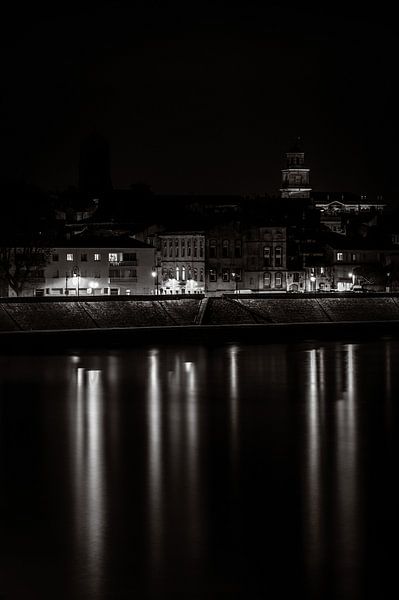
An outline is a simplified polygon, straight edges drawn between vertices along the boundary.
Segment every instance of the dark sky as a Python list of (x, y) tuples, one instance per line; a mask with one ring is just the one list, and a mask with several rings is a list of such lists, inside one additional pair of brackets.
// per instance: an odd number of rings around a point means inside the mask
[(299, 134), (303, 138), (315, 190), (341, 190), (388, 194), (399, 190), (399, 184), (395, 173), (398, 132), (398, 38), (393, 14), (380, 2), (372, 11), (339, 1), (330, 6), (303, 2), (231, 2), (227, 10), (218, 1), (174, 3), (148, 1), (139, 3), (105, 0), (82, 3), (58, 1), (49, 6), (39, 2), (30, 8), (14, 3), (3, 17), (0, 27), (1, 61), (0, 99), (1, 155), (1, 175), (23, 177), (50, 189), (78, 183), (79, 140), (94, 129), (109, 139), (114, 187), (124, 187), (139, 180), (149, 183), (156, 192), (237, 193), (272, 193), (279, 187), (281, 159), (286, 148)]

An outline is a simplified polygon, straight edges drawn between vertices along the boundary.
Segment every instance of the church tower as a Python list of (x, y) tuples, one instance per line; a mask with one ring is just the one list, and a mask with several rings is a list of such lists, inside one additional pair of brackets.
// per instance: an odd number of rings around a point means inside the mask
[(310, 169), (305, 166), (305, 156), (300, 144), (300, 138), (298, 138), (296, 142), (285, 155), (285, 167), (282, 171), (282, 185), (280, 189), (282, 199), (283, 198), (310, 198), (311, 187), (309, 179)]

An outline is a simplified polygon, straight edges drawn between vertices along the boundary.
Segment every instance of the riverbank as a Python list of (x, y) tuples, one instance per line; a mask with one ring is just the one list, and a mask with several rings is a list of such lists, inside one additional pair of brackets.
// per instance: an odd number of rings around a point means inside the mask
[(193, 297), (189, 298), (178, 297), (157, 299), (153, 297), (104, 299), (9, 299), (0, 302), (0, 352), (79, 347), (122, 346), (149, 343), (199, 342), (224, 343), (243, 341), (264, 342), (286, 340), (321, 339), (396, 335), (399, 331), (399, 296), (385, 294), (361, 296), (332, 294), (308, 296), (301, 295), (257, 296), (235, 296), (216, 298)]

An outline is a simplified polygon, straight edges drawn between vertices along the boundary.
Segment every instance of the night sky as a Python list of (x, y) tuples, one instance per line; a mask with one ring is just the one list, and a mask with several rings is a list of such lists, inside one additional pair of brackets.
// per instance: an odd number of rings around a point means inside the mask
[(121, 2), (103, 1), (81, 3), (60, 1), (51, 5), (36, 3), (29, 8), (16, 4), (7, 9), (1, 20), (1, 78), (0, 83), (1, 177), (24, 178), (51, 190), (77, 184), (80, 139), (95, 130), (109, 139), (114, 188), (143, 180), (159, 193), (274, 193), (279, 187), (283, 153), (298, 135), (303, 138), (314, 190), (392, 194), (399, 190), (396, 174), (398, 143), (398, 37), (395, 17), (378, 2), (378, 13), (343, 2), (316, 6), (306, 2), (231, 2), (228, 10), (217, 2)]

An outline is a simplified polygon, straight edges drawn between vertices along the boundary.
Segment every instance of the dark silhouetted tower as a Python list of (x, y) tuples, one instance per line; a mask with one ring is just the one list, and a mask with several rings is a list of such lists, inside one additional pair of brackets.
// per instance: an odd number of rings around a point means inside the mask
[(109, 147), (107, 140), (97, 133), (92, 133), (81, 142), (80, 150), (79, 171), (79, 190), (91, 196), (101, 196), (112, 189), (112, 184), (110, 170)]

